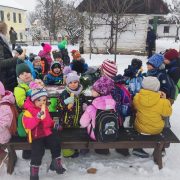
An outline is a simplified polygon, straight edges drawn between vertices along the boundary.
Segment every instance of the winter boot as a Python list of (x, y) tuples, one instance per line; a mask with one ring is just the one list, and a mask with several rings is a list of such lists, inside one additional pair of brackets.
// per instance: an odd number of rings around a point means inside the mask
[(38, 176), (39, 172), (39, 166), (31, 165), (30, 168), (30, 180), (39, 180), (39, 174)]
[(116, 152), (126, 157), (130, 155), (129, 153), (129, 149), (116, 149)]
[(56, 171), (57, 174), (62, 174), (66, 171), (65, 167), (64, 169), (61, 163), (61, 158), (59, 157), (54, 159), (53, 159), (50, 166), (50, 170), (55, 171)]
[(110, 153), (109, 149), (95, 149), (95, 151), (97, 154), (106, 155), (110, 154)]
[(144, 158), (149, 158), (149, 154), (142, 149), (140, 148), (136, 149), (133, 149), (132, 154), (139, 157)]

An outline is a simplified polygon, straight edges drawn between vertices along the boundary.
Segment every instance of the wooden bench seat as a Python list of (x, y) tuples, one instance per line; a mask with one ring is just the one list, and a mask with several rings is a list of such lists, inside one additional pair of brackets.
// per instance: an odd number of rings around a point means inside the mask
[[(88, 135), (87, 134), (86, 129), (80, 129), (76, 128), (78, 129), (65, 129), (57, 135), (60, 137), (58, 138), (61, 142), (61, 144), (62, 148), (83, 149), (87, 148), (88, 149), (98, 149), (113, 148), (113, 149), (117, 148), (121, 149), (128, 148), (153, 148), (154, 150), (153, 154), (154, 160), (154, 162), (158, 164), (160, 170), (163, 167), (162, 162), (162, 150), (164, 147), (167, 148), (170, 146), (170, 143), (180, 143), (179, 139), (175, 136), (171, 129), (167, 128), (159, 135), (150, 135), (152, 136), (145, 135), (141, 135), (131, 128), (126, 128), (120, 132), (120, 137), (118, 141), (114, 142), (105, 143), (99, 142), (95, 142), (89, 139)], [(15, 150), (29, 150), (31, 149), (31, 145), (26, 141), (26, 138), (14, 137), (13, 137), (10, 142), (5, 145), (8, 149), (9, 157), (7, 172), (11, 175), (14, 170), (14, 168), (17, 158)]]

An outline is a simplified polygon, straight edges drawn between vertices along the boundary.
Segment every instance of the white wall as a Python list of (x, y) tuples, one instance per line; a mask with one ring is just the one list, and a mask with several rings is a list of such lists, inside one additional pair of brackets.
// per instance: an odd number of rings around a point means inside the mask
[[(135, 17), (135, 23), (131, 24), (127, 27), (127, 31), (122, 33), (123, 34), (119, 34), (118, 39), (118, 46), (117, 48), (120, 53), (132, 51), (144, 51), (145, 49), (147, 33), (147, 31), (149, 16), (145, 15), (139, 15)], [(100, 53), (103, 52), (107, 52), (107, 48), (106, 45), (105, 45), (108, 39), (109, 36), (110, 38), (111, 29), (110, 25), (98, 25), (94, 31), (93, 31), (92, 35), (94, 39), (94, 42), (92, 42), (92, 47), (96, 46), (100, 51)], [(84, 33), (84, 46), (85, 52), (89, 52), (90, 51), (89, 34), (90, 33), (88, 29), (86, 29)], [(95, 47), (93, 52), (96, 52), (96, 48)]]
[[(157, 33), (158, 37), (175, 37), (176, 35), (176, 25), (174, 24), (161, 24), (157, 26)], [(164, 33), (164, 26), (170, 26), (169, 33)]]

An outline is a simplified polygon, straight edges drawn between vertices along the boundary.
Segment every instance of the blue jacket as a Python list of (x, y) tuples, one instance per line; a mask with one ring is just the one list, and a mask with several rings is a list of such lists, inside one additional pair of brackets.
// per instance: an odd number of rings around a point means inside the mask
[(83, 61), (73, 60), (71, 64), (70, 65), (71, 69), (75, 71), (79, 74), (81, 74), (85, 73), (88, 69), (88, 65)]
[(47, 85), (59, 85), (63, 84), (63, 74), (55, 75), (57, 74), (55, 74), (51, 71), (45, 76), (44, 81), (44, 83)]
[(32, 62), (31, 62), (27, 56), (26, 55), (26, 59), (24, 60), (26, 64), (27, 64), (31, 71), (31, 73), (34, 79), (36, 78), (36, 76)]

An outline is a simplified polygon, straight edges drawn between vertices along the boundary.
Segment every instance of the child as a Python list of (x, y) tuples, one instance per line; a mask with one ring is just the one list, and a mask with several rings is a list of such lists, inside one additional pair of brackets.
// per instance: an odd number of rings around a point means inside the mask
[(45, 84), (50, 85), (62, 85), (63, 83), (63, 76), (61, 66), (59, 62), (55, 61), (56, 62), (53, 62), (50, 69), (51, 69), (47, 75), (46, 75), (44, 79), (45, 83)]
[[(163, 93), (158, 92), (160, 88), (160, 83), (158, 79), (155, 77), (149, 76), (145, 78), (144, 77), (142, 84), (142, 88), (139, 93), (136, 94), (133, 101), (133, 104), (137, 112), (136, 113), (136, 117), (134, 127), (138, 132), (143, 134), (150, 135), (154, 135), (159, 134), (161, 133), (163, 129), (165, 124), (163, 118), (164, 117), (170, 116), (172, 113), (172, 108), (169, 100), (165, 98), (167, 96)], [(132, 154), (142, 157), (149, 157), (149, 155), (141, 149), (141, 151), (134, 149)]]
[(180, 62), (179, 53), (174, 49), (169, 49), (164, 55), (164, 62), (166, 66), (167, 72), (167, 74), (171, 77), (174, 82), (174, 83), (176, 86), (176, 92), (175, 99), (176, 99), (178, 94), (180, 91)]
[[(83, 88), (79, 80), (80, 78), (75, 71), (71, 73), (67, 74), (66, 81), (66, 86), (64, 91), (60, 94), (58, 106), (58, 110), (60, 110), (62, 114), (62, 116), (60, 120), (60, 125), (66, 128), (79, 128), (80, 126), (79, 121), (81, 116), (83, 112), (83, 103), (85, 103), (85, 97), (83, 93)], [(78, 152), (73, 150), (68, 150), (68, 153), (64, 151), (63, 153), (64, 157), (76, 157), (78, 156)]]
[(50, 54), (52, 49), (51, 45), (47, 43), (42, 43), (41, 46), (43, 47), (43, 51), (42, 49), (38, 54), (38, 56), (40, 56), (42, 58), (46, 58), (46, 59), (48, 63), (49, 68), (50, 68), (52, 61), (51, 54)]
[[(12, 92), (8, 91), (5, 90), (4, 85), (0, 82), (0, 119), (0, 144), (4, 144), (8, 143), (11, 138), (11, 135), (15, 135), (16, 129), (17, 113), (15, 110), (15, 108), (13, 108), (15, 103), (15, 100)], [(1, 148), (0, 149), (0, 168), (2, 164), (7, 157), (8, 153)]]
[(92, 128), (95, 129), (96, 119), (96, 114), (98, 109), (101, 110), (115, 110), (115, 106), (116, 102), (114, 100), (111, 95), (111, 92), (114, 87), (114, 81), (109, 78), (105, 76), (104, 76), (95, 82), (92, 88), (92, 95), (95, 99), (92, 101), (92, 105), (88, 106), (85, 111), (80, 120), (81, 127), (85, 128), (86, 126), (89, 136), (92, 138), (90, 139), (96, 140), (96, 138), (93, 130), (91, 130), (91, 126), (92, 124)]
[(30, 168), (30, 178), (31, 180), (35, 180), (39, 179), (39, 167), (41, 164), (42, 159), (45, 152), (45, 147), (49, 146), (51, 153), (52, 157), (52, 161), (50, 166), (50, 170), (54, 171), (58, 174), (63, 174), (65, 171), (61, 163), (61, 159), (60, 154), (61, 151), (60, 144), (59, 140), (57, 140), (57, 134), (56, 134), (52, 132), (52, 128), (54, 127), (54, 122), (51, 117), (49, 113), (48, 109), (46, 105), (47, 101), (47, 93), (45, 89), (33, 89), (30, 97), (28, 97), (24, 104), (24, 106), (25, 112), (22, 120), (25, 128), (29, 131), (31, 132), (32, 144), (32, 150)]
[(167, 73), (163, 65), (164, 58), (163, 55), (159, 54), (154, 54), (153, 56), (148, 59), (147, 66), (147, 71), (148, 69), (146, 76), (152, 76), (157, 77), (160, 82), (160, 91), (163, 91), (166, 95), (167, 98), (172, 100), (175, 99), (175, 87), (174, 83)]
[(86, 64), (84, 59), (82, 58), (81, 57), (81, 53), (80, 55), (79, 51), (76, 51), (73, 55), (73, 59), (70, 65), (71, 69), (75, 71), (79, 74), (81, 74), (85, 73), (88, 69), (88, 65)]
[(35, 75), (34, 79), (39, 79), (43, 80), (42, 69), (41, 64), (41, 60), (40, 56), (35, 56), (32, 63), (33, 63), (34, 71), (35, 71)]
[(29, 94), (30, 90), (29, 85), (29, 83), (33, 80), (31, 72), (27, 64), (23, 63), (21, 63), (16, 65), (16, 73), (18, 82), (18, 86), (16, 88), (15, 86), (14, 93), (15, 97), (17, 106), (21, 109), (22, 109), (26, 98)]
[(64, 66), (63, 62), (62, 55), (60, 51), (52, 51), (53, 56), (54, 60), (55, 61), (59, 62), (62, 68), (62, 71)]
[(141, 87), (143, 77), (142, 76), (142, 61), (138, 59), (134, 59), (136, 58), (132, 59), (131, 64), (132, 65), (129, 65), (127, 69), (124, 70), (124, 76), (128, 77), (128, 79), (126, 83), (127, 83), (128, 87), (129, 90), (132, 96), (134, 96), (138, 91), (139, 93), (139, 91)]

